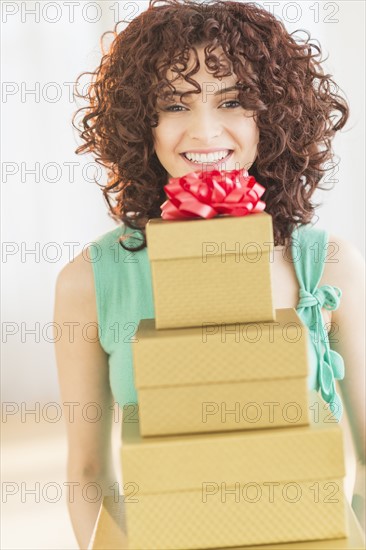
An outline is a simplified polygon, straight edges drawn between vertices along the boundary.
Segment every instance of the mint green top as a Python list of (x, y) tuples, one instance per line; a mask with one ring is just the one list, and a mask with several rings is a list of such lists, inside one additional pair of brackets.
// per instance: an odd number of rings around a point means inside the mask
[[(118, 242), (118, 238), (125, 233), (134, 234), (138, 239), (139, 233), (122, 225), (102, 235), (90, 245), (91, 259), (94, 275), (100, 344), (109, 356), (110, 384), (115, 401), (122, 407), (127, 403), (139, 403), (134, 382), (131, 342), (141, 319), (155, 317), (150, 264), (146, 248), (137, 252), (127, 252)], [(318, 390), (326, 402), (333, 403), (331, 410), (336, 418), (340, 419), (342, 415), (342, 404), (335, 387), (335, 379), (342, 379), (344, 375), (344, 363), (342, 357), (334, 350), (330, 349), (327, 332), (321, 313), (322, 306), (332, 311), (338, 308), (341, 295), (341, 289), (328, 285), (317, 287), (323, 273), (327, 252), (328, 232), (305, 225), (295, 229), (292, 235), (291, 250), (295, 271), (300, 285), (299, 300), (296, 310), (303, 322), (309, 329), (309, 367), (308, 388)], [(137, 239), (128, 239), (127, 246), (139, 244)]]

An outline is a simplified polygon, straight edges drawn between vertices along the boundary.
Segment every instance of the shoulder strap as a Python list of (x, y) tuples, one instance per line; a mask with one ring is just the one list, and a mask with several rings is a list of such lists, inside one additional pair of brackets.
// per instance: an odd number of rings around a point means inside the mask
[(123, 233), (122, 228), (118, 227), (100, 236), (94, 241), (89, 244), (90, 255), (90, 259), (93, 268), (96, 296), (96, 302), (98, 322), (98, 334), (101, 345), (107, 353), (110, 353), (108, 342), (107, 333), (105, 329), (107, 325), (107, 307), (113, 307), (117, 300), (112, 300), (111, 294), (115, 285), (113, 283), (116, 277), (116, 270), (120, 269), (119, 258), (118, 239)]
[(110, 354), (116, 347), (116, 336), (111, 328), (115, 324), (123, 324), (129, 322), (134, 322), (143, 317), (154, 317), (152, 298), (150, 267), (148, 260), (146, 248), (136, 252), (130, 252), (124, 249), (119, 242), (119, 238), (124, 235), (129, 235), (125, 242), (127, 246), (136, 246), (140, 241), (138, 234), (126, 226), (118, 226), (117, 228), (102, 235), (90, 244), (90, 258), (93, 268), (95, 284), (98, 321), (98, 333), (100, 342), (105, 351)]
[(299, 302), (297, 306), (297, 313), (309, 329), (311, 337), (317, 350), (318, 363), (317, 374), (317, 389), (321, 391), (322, 398), (330, 404), (333, 415), (339, 422), (342, 415), (343, 409), (340, 397), (336, 392), (335, 379), (342, 379), (344, 375), (344, 362), (340, 354), (330, 349), (328, 332), (323, 324), (321, 309), (334, 310), (338, 308), (342, 293), (338, 287), (328, 285), (318, 286), (324, 271), (324, 264), (326, 260), (328, 241), (328, 233), (324, 230), (305, 225), (295, 228), (291, 238), (291, 250), (294, 267), (299, 283)]
[(301, 287), (309, 292), (313, 292), (318, 285), (324, 270), (324, 264), (326, 257), (326, 250), (328, 238), (326, 231), (305, 226), (300, 226), (293, 231), (291, 243), (292, 250), (292, 256), (295, 270)]

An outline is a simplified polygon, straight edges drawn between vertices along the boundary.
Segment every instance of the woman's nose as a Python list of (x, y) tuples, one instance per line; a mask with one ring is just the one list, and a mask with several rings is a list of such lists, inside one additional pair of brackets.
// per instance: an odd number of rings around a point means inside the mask
[(222, 127), (220, 122), (211, 111), (210, 111), (204, 109), (200, 112), (195, 112), (190, 118), (189, 124), (187, 130), (190, 139), (194, 139), (199, 141), (203, 143), (209, 142), (215, 138), (220, 136), (222, 132)]

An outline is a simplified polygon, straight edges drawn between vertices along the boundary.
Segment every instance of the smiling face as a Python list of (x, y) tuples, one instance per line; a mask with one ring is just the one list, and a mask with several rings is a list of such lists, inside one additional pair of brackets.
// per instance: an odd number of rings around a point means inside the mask
[[(238, 101), (238, 90), (228, 90), (238, 82), (234, 74), (218, 79), (208, 72), (204, 60), (204, 48), (197, 48), (200, 66), (199, 72), (191, 77), (201, 86), (201, 93), (183, 97), (185, 104), (181, 104), (179, 94), (173, 102), (158, 100), (157, 107), (160, 123), (152, 131), (156, 156), (170, 177), (181, 177), (192, 171), (218, 169), (222, 170), (249, 169), (256, 157), (259, 132), (252, 111), (245, 110)], [(181, 78), (173, 83), (178, 92), (197, 90)], [(211, 152), (216, 156), (196, 156), (190, 157), (198, 162), (186, 159), (183, 153), (202, 151)], [(229, 153), (220, 163), (216, 165), (217, 157)], [(194, 65), (192, 51), (188, 71)], [(172, 80), (174, 76), (172, 72), (168, 70), (167, 79)]]

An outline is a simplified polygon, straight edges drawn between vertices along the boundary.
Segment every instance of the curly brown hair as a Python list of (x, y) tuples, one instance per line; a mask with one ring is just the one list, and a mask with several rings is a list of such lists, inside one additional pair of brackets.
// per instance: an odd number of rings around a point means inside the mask
[[(306, 30), (307, 40), (295, 40), (281, 22), (263, 8), (253, 3), (220, 0), (198, 3), (192, 0), (150, 0), (148, 9), (133, 19), (123, 31), (116, 33), (119, 23), (101, 37), (103, 56), (95, 73), (81, 73), (75, 83), (85, 74), (94, 76), (85, 95), (75, 94), (88, 101), (88, 106), (77, 110), (72, 122), (80, 111), (86, 110), (80, 134), (85, 143), (76, 149), (75, 154), (91, 152), (96, 156), (96, 162), (107, 168), (108, 182), (103, 188), (103, 193), (113, 219), (138, 232), (143, 237), (138, 246), (130, 247), (120, 243), (128, 251), (138, 251), (146, 247), (145, 225), (149, 219), (161, 216), (160, 205), (167, 199), (163, 188), (167, 183), (167, 173), (155, 154), (151, 128), (159, 123), (156, 105), (158, 97), (165, 97), (176, 88), (166, 78), (168, 68), (174, 67), (175, 72), (200, 91), (200, 87), (189, 75), (196, 73), (197, 65), (185, 76), (190, 50), (205, 45), (206, 66), (216, 78), (232, 74), (222, 70), (222, 64), (212, 51), (221, 47), (235, 74), (243, 85), (238, 98), (241, 105), (254, 112), (260, 135), (256, 160), (248, 171), (267, 189), (262, 197), (266, 204), (266, 211), (273, 217), (274, 245), (284, 245), (297, 225), (310, 223), (316, 206), (309, 201), (325, 172), (330, 169), (327, 163), (333, 156), (331, 141), (337, 131), (343, 128), (350, 116), (347, 101), (338, 94), (339, 89), (329, 74), (324, 74), (320, 46), (309, 42), (310, 36)], [(103, 50), (103, 37), (112, 32), (114, 38), (106, 54)], [(116, 194), (114, 207), (109, 199), (112, 194)]]

